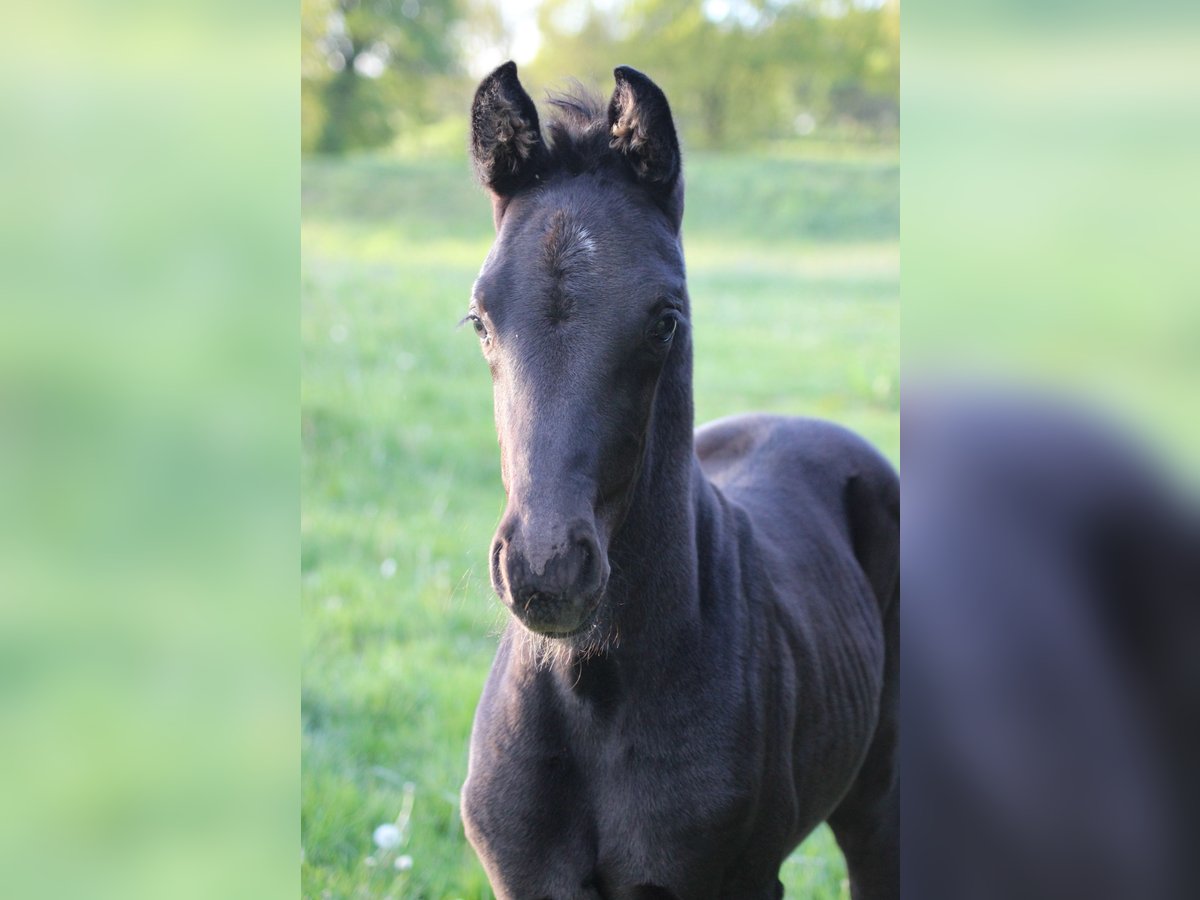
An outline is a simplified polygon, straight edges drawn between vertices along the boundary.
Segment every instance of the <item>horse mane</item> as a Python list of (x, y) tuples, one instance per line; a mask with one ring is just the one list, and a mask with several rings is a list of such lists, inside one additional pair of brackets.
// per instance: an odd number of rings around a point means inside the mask
[(550, 117), (546, 126), (551, 167), (561, 167), (573, 174), (595, 171), (613, 164), (615, 158), (610, 148), (611, 137), (606, 102), (599, 96), (575, 80), (567, 90), (547, 93), (547, 102), (551, 108)]

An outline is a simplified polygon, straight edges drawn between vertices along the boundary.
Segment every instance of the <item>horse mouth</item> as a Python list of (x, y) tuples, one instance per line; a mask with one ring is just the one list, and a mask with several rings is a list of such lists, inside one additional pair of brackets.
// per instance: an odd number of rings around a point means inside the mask
[(564, 624), (560, 621), (551, 618), (543, 619), (531, 614), (531, 603), (527, 603), (524, 610), (519, 610), (515, 605), (512, 610), (514, 615), (526, 629), (543, 637), (554, 639), (567, 640), (583, 634), (590, 630), (594, 625), (602, 605), (604, 589), (602, 588), (585, 601), (584, 605), (587, 611), (575, 624)]

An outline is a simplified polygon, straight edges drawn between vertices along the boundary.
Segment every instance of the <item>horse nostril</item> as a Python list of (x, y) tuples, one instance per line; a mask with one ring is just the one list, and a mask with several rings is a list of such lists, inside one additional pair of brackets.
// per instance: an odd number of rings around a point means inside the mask
[(502, 575), (502, 565), (501, 556), (504, 546), (503, 540), (497, 540), (493, 543), (490, 561), (490, 571), (492, 584), (495, 590), (502, 595), (503, 591), (504, 581)]
[(603, 570), (604, 564), (596, 538), (592, 534), (586, 533), (577, 538), (575, 542), (575, 550), (578, 562), (577, 577), (577, 583), (580, 589), (586, 592), (590, 592), (598, 588), (605, 578)]

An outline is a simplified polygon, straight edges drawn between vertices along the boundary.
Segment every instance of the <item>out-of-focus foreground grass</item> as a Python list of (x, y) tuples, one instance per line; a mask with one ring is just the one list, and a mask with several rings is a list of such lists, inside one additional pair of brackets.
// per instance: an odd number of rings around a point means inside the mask
[[(487, 882), (462, 835), (457, 808), (471, 718), (504, 618), (487, 581), (486, 548), (502, 507), (489, 378), (472, 333), (455, 329), (492, 236), (489, 202), (471, 180), (464, 160), (410, 162), (368, 159), (309, 162), (304, 167), (302, 250), (303, 883), (305, 895), (488, 898)], [(895, 460), (898, 456), (898, 170), (894, 159), (801, 160), (694, 155), (687, 160), (688, 194), (685, 241), (696, 334), (696, 394), (699, 420), (754, 409), (829, 417), (860, 431)], [(784, 867), (790, 897), (843, 898), (844, 864), (828, 830), (821, 830)], [(383, 854), (372, 843), (373, 828), (402, 816), (408, 792), (413, 798), (401, 845)]]
[(237, 30), (226, 6), (65, 3), (8, 10), (5, 30), (15, 46), (0, 61), (0, 309), (0, 867), (6, 897), (197, 898), (295, 896), (297, 854), (296, 521), (298, 508), (295, 422), (298, 172), (294, 13), (289, 5), (282, 22), (260, 7), (236, 10)]

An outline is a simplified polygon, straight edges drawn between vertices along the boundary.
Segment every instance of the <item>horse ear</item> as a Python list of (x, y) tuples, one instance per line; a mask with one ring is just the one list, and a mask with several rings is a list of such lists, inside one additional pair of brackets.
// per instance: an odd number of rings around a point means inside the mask
[(610, 102), (608, 114), (611, 135), (610, 146), (626, 159), (639, 182), (651, 190), (677, 220), (682, 217), (681, 153), (668, 101), (659, 87), (643, 74), (627, 66), (614, 69), (616, 86)]
[(534, 178), (544, 167), (546, 153), (535, 105), (518, 80), (516, 64), (509, 60), (483, 79), (475, 94), (471, 118), (471, 145), (473, 165), (480, 181), (499, 199), (510, 196)]

